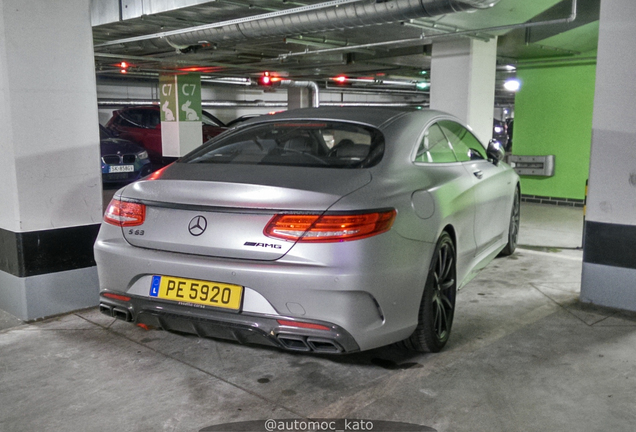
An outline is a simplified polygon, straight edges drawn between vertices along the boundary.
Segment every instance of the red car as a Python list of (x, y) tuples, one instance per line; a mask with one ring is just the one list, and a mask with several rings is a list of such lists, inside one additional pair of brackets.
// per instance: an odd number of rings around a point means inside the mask
[[(155, 167), (163, 166), (177, 159), (173, 157), (164, 157), (162, 153), (161, 122), (160, 113), (160, 109), (158, 105), (150, 105), (146, 106), (139, 106), (124, 108), (120, 110), (113, 111), (113, 116), (105, 126), (118, 137), (132, 141), (140, 145), (146, 149), (150, 159)], [(226, 130), (226, 126), (219, 119), (204, 111), (202, 113), (203, 143)]]

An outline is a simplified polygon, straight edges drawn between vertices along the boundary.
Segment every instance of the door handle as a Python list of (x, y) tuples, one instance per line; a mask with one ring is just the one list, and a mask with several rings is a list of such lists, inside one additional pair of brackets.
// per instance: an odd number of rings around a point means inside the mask
[(483, 176), (483, 172), (480, 170), (473, 172), (473, 174), (479, 179), (481, 179)]

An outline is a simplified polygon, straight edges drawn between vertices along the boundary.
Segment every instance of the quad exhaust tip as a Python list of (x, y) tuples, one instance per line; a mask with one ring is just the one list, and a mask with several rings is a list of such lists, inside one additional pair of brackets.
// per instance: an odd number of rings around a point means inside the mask
[(132, 316), (131, 312), (127, 309), (122, 307), (113, 307), (104, 303), (100, 303), (99, 307), (99, 311), (104, 314), (108, 316), (128, 322), (132, 322)]
[(283, 347), (289, 350), (304, 352), (331, 353), (341, 353), (344, 351), (340, 345), (335, 341), (330, 339), (322, 338), (307, 337), (296, 335), (280, 335), (276, 336)]

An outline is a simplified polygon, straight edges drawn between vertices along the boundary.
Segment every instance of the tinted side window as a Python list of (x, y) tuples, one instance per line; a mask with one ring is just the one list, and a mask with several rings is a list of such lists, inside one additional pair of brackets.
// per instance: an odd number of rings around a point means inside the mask
[(486, 153), (484, 147), (479, 141), (471, 132), (461, 125), (455, 122), (447, 120), (439, 121), (439, 124), (444, 131), (450, 141), (459, 161), (466, 161), (482, 159), (486, 159)]
[(160, 116), (160, 112), (157, 110), (146, 110), (144, 118), (144, 126), (148, 128), (155, 128), (161, 121)]
[(438, 163), (456, 162), (457, 160), (452, 150), (446, 137), (438, 125), (439, 124), (433, 124), (427, 129), (419, 146), (415, 161), (417, 162)]
[(118, 115), (119, 116), (114, 117), (112, 121), (112, 124), (117, 126), (126, 125), (127, 123), (122, 117)]
[(136, 109), (126, 109), (121, 111), (118, 119), (117, 124), (122, 126), (129, 127), (144, 127), (143, 122), (143, 111)]
[(202, 121), (203, 125), (206, 125), (218, 127), (223, 127), (222, 123), (217, 119), (208, 113), (206, 112), (202, 112)]

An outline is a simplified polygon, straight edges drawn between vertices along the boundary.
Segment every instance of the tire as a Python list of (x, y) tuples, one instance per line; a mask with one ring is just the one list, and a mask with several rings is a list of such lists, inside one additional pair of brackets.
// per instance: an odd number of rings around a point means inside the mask
[(509, 256), (513, 254), (517, 246), (520, 222), (520, 192), (517, 186), (515, 193), (513, 204), (511, 212), (510, 222), (508, 236), (508, 241), (506, 245), (503, 250), (499, 254), (499, 256)]
[(402, 343), (406, 348), (420, 352), (439, 352), (446, 344), (449, 338), (454, 315), (457, 282), (456, 281), (455, 250), (453, 242), (448, 232), (443, 232), (438, 241), (431, 261), (419, 311), (418, 324), (413, 334)]

